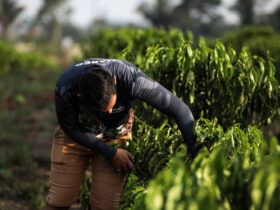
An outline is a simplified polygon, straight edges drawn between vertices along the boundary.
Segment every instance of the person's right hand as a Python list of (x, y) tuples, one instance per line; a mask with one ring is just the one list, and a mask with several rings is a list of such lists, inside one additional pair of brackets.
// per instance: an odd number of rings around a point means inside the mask
[(112, 161), (116, 168), (118, 168), (125, 172), (130, 172), (128, 171), (134, 170), (133, 157), (127, 150), (121, 149), (117, 149), (117, 151), (113, 158), (112, 157)]
[(203, 147), (205, 147), (204, 143), (198, 143), (191, 149), (189, 149), (189, 156), (191, 160), (194, 160), (199, 153)]

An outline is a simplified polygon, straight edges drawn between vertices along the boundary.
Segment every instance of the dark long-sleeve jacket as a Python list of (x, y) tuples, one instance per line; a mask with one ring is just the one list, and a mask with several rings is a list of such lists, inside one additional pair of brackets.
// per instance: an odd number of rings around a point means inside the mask
[[(135, 100), (139, 99), (146, 102), (157, 109), (171, 117), (175, 120), (186, 142), (190, 148), (193, 148), (195, 141), (193, 130), (194, 118), (188, 106), (160, 84), (150, 78), (138, 68), (128, 62), (115, 59), (109, 59), (91, 58), (75, 64), (62, 73), (57, 82), (55, 92), (55, 103), (58, 122), (67, 135), (80, 144), (95, 151), (100, 154), (110, 159), (116, 154), (116, 149), (106, 144), (102, 141), (97, 139), (98, 134), (106, 129), (111, 129), (116, 128), (124, 124), (128, 117), (128, 112), (132, 107)], [(80, 100), (78, 96), (78, 84), (82, 75), (87, 72), (91, 65), (100, 65), (106, 71), (116, 77), (117, 93), (117, 101), (113, 109), (112, 113), (108, 113), (92, 111), (89, 107)]]

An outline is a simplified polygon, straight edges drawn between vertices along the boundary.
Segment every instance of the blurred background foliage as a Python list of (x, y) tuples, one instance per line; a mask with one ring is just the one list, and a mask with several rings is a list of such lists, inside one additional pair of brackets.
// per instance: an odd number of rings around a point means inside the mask
[[(160, 82), (190, 105), (197, 119), (202, 116), (212, 121), (200, 120), (197, 126), (197, 133), (201, 141), (208, 141), (208, 150), (203, 152), (194, 165), (185, 165), (185, 159), (178, 156), (179, 162), (171, 157), (178, 150), (182, 150), (180, 136), (172, 122), (144, 104), (136, 107), (139, 117), (135, 125), (135, 141), (143, 145), (138, 148), (134, 143), (130, 147), (136, 154), (139, 167), (128, 181), (121, 205), (124, 209), (132, 205), (134, 198), (139, 194), (135, 207), (156, 208), (170, 208), (175, 205), (186, 207), (180, 201), (186, 199), (193, 199), (188, 208), (198, 208), (196, 201), (206, 204), (214, 209), (236, 207), (244, 201), (242, 208), (264, 209), (278, 205), (279, 194), (258, 194), (260, 189), (267, 190), (270, 185), (261, 185), (270, 180), (263, 175), (269, 173), (264, 166), (269, 166), (278, 182), (271, 184), (275, 192), (279, 192), (279, 150), (280, 128), (279, 105), (280, 57), (280, 4), (269, 10), (263, 9), (276, 0), (238, 0), (229, 2), (225, 0), (184, 0), (176, 1), (164, 0), (142, 1), (138, 3), (136, 13), (141, 15), (149, 24), (138, 25), (134, 23), (112, 22), (100, 13), (86, 26), (81, 26), (70, 21), (71, 14), (79, 8), (69, 6), (70, 0), (41, 0), (41, 4), (34, 16), (28, 18), (22, 17), (26, 8), (15, 0), (0, 0), (0, 100), (0, 209), (22, 210), (27, 209), (41, 209), (44, 205), (47, 187), (52, 133), (57, 125), (53, 101), (53, 90), (57, 78), (65, 67), (78, 60), (88, 57), (106, 57), (126, 59), (134, 63), (148, 74)], [(226, 162), (219, 162), (217, 157), (223, 157), (228, 154), (229, 142), (238, 142), (241, 135), (246, 144), (243, 149), (234, 151)], [(226, 185), (220, 186), (218, 180), (219, 170), (213, 167), (215, 161), (227, 175), (223, 181)], [(210, 170), (213, 174), (212, 179), (204, 183), (199, 175), (202, 170)], [(148, 185), (147, 181), (166, 165), (172, 166)], [(245, 190), (234, 196), (234, 183), (243, 181), (244, 177), (248, 181), (236, 187)], [(84, 190), (80, 201), (86, 209), (88, 190)], [(251, 145), (254, 151), (259, 151), (255, 161), (251, 164)], [(183, 189), (177, 186), (184, 179), (194, 180), (193, 183), (183, 183)], [(179, 171), (178, 179), (165, 178)], [(168, 199), (167, 195), (174, 192), (178, 196)], [(198, 194), (201, 185), (207, 194)], [(229, 12), (235, 15), (237, 21), (232, 21)], [(167, 184), (163, 190), (160, 186), (164, 179)], [(253, 137), (257, 142), (245, 142)], [(219, 192), (226, 192), (228, 196), (220, 196)], [(266, 139), (274, 138), (271, 144)], [(153, 204), (150, 199), (159, 199)], [(240, 168), (241, 174), (235, 175)], [(146, 195), (147, 188), (152, 188)], [(219, 145), (227, 145), (224, 149)], [(152, 159), (147, 166), (148, 159)], [(202, 169), (197, 171), (199, 165)], [(195, 197), (189, 198), (194, 193)], [(271, 153), (269, 157), (263, 157)]]

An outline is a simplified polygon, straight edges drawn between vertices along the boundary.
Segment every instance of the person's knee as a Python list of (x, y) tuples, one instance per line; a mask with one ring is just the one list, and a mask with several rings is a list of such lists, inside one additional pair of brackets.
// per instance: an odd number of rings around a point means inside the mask
[(78, 198), (79, 188), (73, 188), (71, 189), (60, 187), (51, 186), (49, 189), (49, 193), (47, 197), (46, 202), (48, 205), (49, 207), (50, 208), (45, 210), (50, 210), (55, 209), (60, 210), (69, 209), (72, 205), (76, 203)]
[(47, 203), (45, 209), (43, 210), (67, 210), (70, 208), (68, 207), (58, 207), (51, 205)]

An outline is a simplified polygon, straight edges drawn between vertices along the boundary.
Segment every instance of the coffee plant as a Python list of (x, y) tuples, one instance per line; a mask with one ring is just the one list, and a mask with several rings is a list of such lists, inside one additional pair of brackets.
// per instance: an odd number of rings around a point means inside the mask
[(237, 51), (219, 41), (212, 46), (208, 46), (203, 37), (195, 44), (190, 33), (185, 33), (176, 29), (166, 31), (162, 29), (137, 29), (131, 30), (120, 29), (116, 30), (104, 30), (96, 34), (84, 50), (84, 57), (103, 57), (124, 59), (133, 63), (151, 77), (159, 82), (189, 105), (194, 114), (196, 122), (194, 131), (197, 137), (197, 143), (203, 147), (194, 159), (190, 158), (180, 132), (172, 119), (167, 119), (157, 111), (151, 111), (151, 107), (144, 103), (137, 103), (136, 109), (137, 117), (133, 130), (133, 141), (127, 141), (126, 148), (134, 155), (136, 168), (127, 179), (120, 205), (120, 209), (192, 209), (249, 209), (253, 210), (266, 209), (277, 209), (279, 205), (280, 177), (280, 146), (276, 139), (265, 140), (260, 129), (264, 125), (270, 123), (280, 112), (280, 85), (275, 76), (276, 71), (273, 59), (252, 54), (249, 48), (244, 47)]

